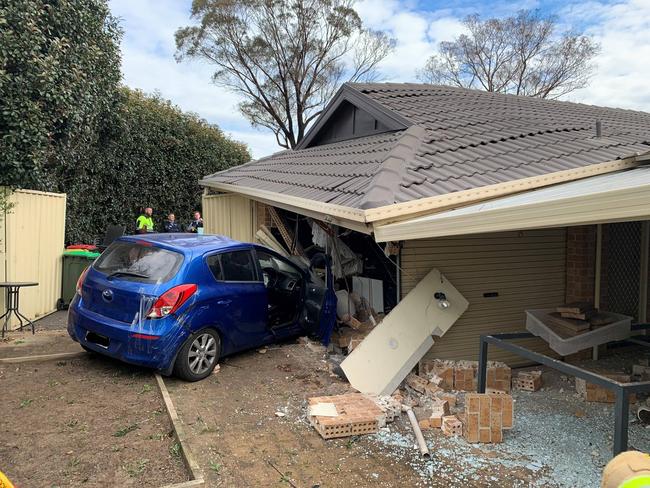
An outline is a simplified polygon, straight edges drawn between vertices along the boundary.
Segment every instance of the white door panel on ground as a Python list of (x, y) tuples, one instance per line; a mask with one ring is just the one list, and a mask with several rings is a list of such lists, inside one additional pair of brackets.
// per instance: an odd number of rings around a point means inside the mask
[[(433, 269), (404, 298), (343, 362), (341, 366), (351, 385), (362, 393), (380, 395), (390, 395), (405, 377), (434, 343), (432, 336), (443, 336), (468, 307), (469, 303), (437, 269)], [(433, 295), (438, 292), (443, 292), (449, 304), (449, 308), (441, 308), (438, 301)]]

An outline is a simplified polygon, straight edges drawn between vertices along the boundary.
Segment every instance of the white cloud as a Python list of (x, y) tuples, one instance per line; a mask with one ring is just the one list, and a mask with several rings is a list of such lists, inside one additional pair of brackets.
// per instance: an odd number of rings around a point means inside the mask
[(597, 71), (589, 87), (572, 93), (566, 98), (576, 101), (593, 104), (650, 111), (650, 90), (647, 85), (650, 77), (650, 4), (647, 0), (630, 0), (610, 5), (597, 2), (589, 2), (567, 8), (565, 12), (568, 20), (593, 22), (586, 32), (601, 44), (602, 51), (596, 59)]
[[(175, 50), (174, 33), (176, 29), (189, 23), (190, 0), (110, 0), (111, 11), (121, 19), (126, 34), (122, 45), (124, 82), (128, 85), (149, 92), (157, 91), (184, 110), (192, 111), (221, 127), (225, 133), (248, 144), (256, 158), (281, 150), (270, 132), (253, 129), (237, 110), (239, 98), (232, 93), (211, 83), (212, 69), (204, 63), (192, 62), (177, 63), (173, 57)], [(558, 12), (562, 25), (583, 27), (602, 45), (602, 52), (597, 58), (598, 71), (589, 88), (573, 93), (568, 98), (576, 101), (650, 111), (650, 92), (647, 88), (650, 70), (650, 0), (624, 0), (614, 4), (588, 0), (573, 3)], [(396, 50), (381, 63), (380, 67), (385, 81), (415, 81), (416, 70), (422, 67), (441, 41), (451, 40), (463, 32), (462, 19), (467, 15), (478, 11), (483, 17), (509, 15), (521, 8), (533, 8), (542, 5), (538, 0), (525, 0), (523, 4), (499, 0), (491, 3), (463, 1), (450, 2), (453, 8), (437, 3), (434, 10), (429, 2), (411, 0), (360, 0), (356, 7), (366, 27), (387, 31), (397, 41)]]
[(452, 39), (464, 30), (459, 16), (453, 16), (449, 10), (418, 10), (417, 5), (410, 2), (400, 2), (396, 0), (361, 0), (356, 7), (358, 12), (367, 27), (388, 32), (390, 36), (396, 40), (395, 50), (379, 65), (385, 81), (410, 82), (416, 81), (416, 71), (423, 67), (428, 57), (436, 51), (439, 42)]
[(206, 64), (187, 61), (178, 64), (174, 58), (175, 48), (174, 33), (178, 28), (189, 24), (190, 3), (173, 0), (158, 1), (148, 0), (110, 0), (110, 7), (114, 15), (120, 17), (125, 32), (122, 44), (122, 62), (123, 80), (126, 85), (149, 93), (158, 92), (185, 111), (195, 112), (210, 122), (216, 124), (235, 139), (247, 144), (256, 159), (277, 149), (274, 136), (268, 131), (263, 132), (253, 129), (237, 110), (240, 98), (224, 88), (214, 85), (211, 81), (213, 70)]

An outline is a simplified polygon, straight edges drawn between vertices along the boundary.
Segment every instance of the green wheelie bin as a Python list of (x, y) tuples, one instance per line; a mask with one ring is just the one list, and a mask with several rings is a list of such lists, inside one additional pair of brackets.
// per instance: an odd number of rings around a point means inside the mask
[(69, 250), (63, 252), (63, 264), (62, 277), (61, 296), (57, 302), (57, 310), (67, 309), (76, 292), (76, 284), (81, 274), (101, 253), (82, 251)]

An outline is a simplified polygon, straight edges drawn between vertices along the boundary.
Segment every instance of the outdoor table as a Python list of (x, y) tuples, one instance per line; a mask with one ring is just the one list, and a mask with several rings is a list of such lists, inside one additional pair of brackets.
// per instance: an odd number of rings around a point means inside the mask
[(0, 318), (0, 320), (4, 318), (4, 321), (2, 329), (2, 337), (4, 337), (6, 331), (8, 331), (8, 326), (12, 313), (17, 317), (20, 323), (19, 330), (22, 330), (27, 324), (23, 324), (23, 318), (31, 327), (33, 335), (35, 331), (33, 322), (19, 312), (19, 293), (21, 287), (38, 286), (38, 282), (0, 282), (0, 288), (7, 288), (7, 294), (6, 311)]

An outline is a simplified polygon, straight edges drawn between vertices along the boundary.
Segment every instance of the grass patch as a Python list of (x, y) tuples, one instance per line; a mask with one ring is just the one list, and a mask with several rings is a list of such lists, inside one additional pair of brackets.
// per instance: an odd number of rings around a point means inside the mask
[(112, 435), (115, 437), (123, 437), (127, 435), (129, 433), (140, 428), (137, 424), (132, 424), (117, 431)]
[(210, 469), (214, 472), (218, 474), (219, 474), (223, 466), (219, 463), (214, 461), (210, 461), (209, 464)]
[(176, 442), (170, 446), (169, 451), (172, 456), (176, 458), (180, 457), (181, 446), (180, 443)]
[(25, 399), (20, 402), (19, 408), (24, 408), (29, 406), (33, 403), (33, 399)]
[(124, 467), (126, 471), (130, 477), (137, 477), (141, 475), (144, 471), (149, 461), (148, 459), (141, 459), (129, 464)]

